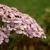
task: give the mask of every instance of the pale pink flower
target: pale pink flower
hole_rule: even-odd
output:
[[[13,7],[9,7],[5,5],[0,4],[0,14],[2,18],[2,20],[5,24],[6,22],[5,29],[4,26],[1,28],[0,33],[0,44],[4,42],[2,41],[8,42],[9,40],[10,32],[13,30],[17,31],[16,32],[16,34],[23,34],[29,37],[30,38],[36,37],[39,38],[46,38],[44,31],[39,25],[34,18],[30,18],[32,17],[27,14],[25,14],[19,11],[15,8]]]
[[[3,28],[0,28],[0,43],[1,45],[4,41],[7,42],[9,41],[6,39],[10,39],[8,37],[8,33],[7,35],[8,32]]]

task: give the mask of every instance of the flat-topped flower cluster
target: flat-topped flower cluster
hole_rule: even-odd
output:
[[[4,42],[2,41],[8,42],[9,40],[10,33],[13,29],[16,33],[17,34],[23,34],[29,37],[30,38],[36,37],[41,38],[46,38],[45,33],[44,35],[44,31],[39,25],[34,18],[32,18],[27,14],[25,14],[19,11],[15,8],[13,7],[9,7],[5,5],[0,4],[0,17],[2,20],[3,23],[4,21],[4,27],[3,25],[0,29],[0,44]]]

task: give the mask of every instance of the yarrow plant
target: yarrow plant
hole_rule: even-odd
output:
[[[0,43],[1,45],[4,41],[7,42],[9,41],[10,32],[13,30],[17,33],[15,34],[23,34],[29,37],[30,38],[36,37],[39,38],[46,38],[44,31],[39,25],[34,18],[32,18],[27,14],[25,14],[21,12],[15,8],[13,7],[9,7],[5,5],[0,4],[0,17],[2,20],[3,23],[4,21],[4,26],[0,27]]]

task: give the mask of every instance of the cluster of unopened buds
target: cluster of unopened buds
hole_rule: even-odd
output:
[[[41,38],[46,38],[45,33],[44,35],[44,31],[38,24],[35,20],[36,19],[32,18],[28,15],[18,11],[16,8],[12,7],[11,8],[5,5],[0,4],[0,17],[2,20],[3,23],[4,21],[4,26],[0,27],[0,43],[1,45],[4,41],[7,42],[9,41],[10,32],[13,30],[17,33],[15,34],[23,34],[29,37],[30,38],[36,37]]]

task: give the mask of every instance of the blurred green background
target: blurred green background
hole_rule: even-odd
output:
[[[0,4],[5,4],[11,7],[12,6],[12,7],[16,7],[18,10],[20,10],[21,12],[29,14],[31,16],[36,19],[37,21],[41,25],[42,28],[44,28],[47,37],[46,39],[42,39],[42,43],[40,44],[41,48],[43,48],[43,49],[37,49],[37,50],[50,50],[50,0],[0,0]],[[13,42],[11,41],[12,43],[9,45],[12,46]],[[44,48],[47,48],[47,49],[44,49]],[[44,47],[42,47],[42,46],[44,46]],[[8,49],[11,50],[11,49]],[[44,43],[42,44],[42,43]],[[42,46],[41,45],[42,44]],[[33,50],[31,49],[31,50]],[[43,45],[44,44],[44,45]],[[45,45],[46,45],[46,46]],[[37,47],[38,47],[38,46]],[[11,47],[10,48],[11,48]],[[40,48],[40,47],[39,47]]]

